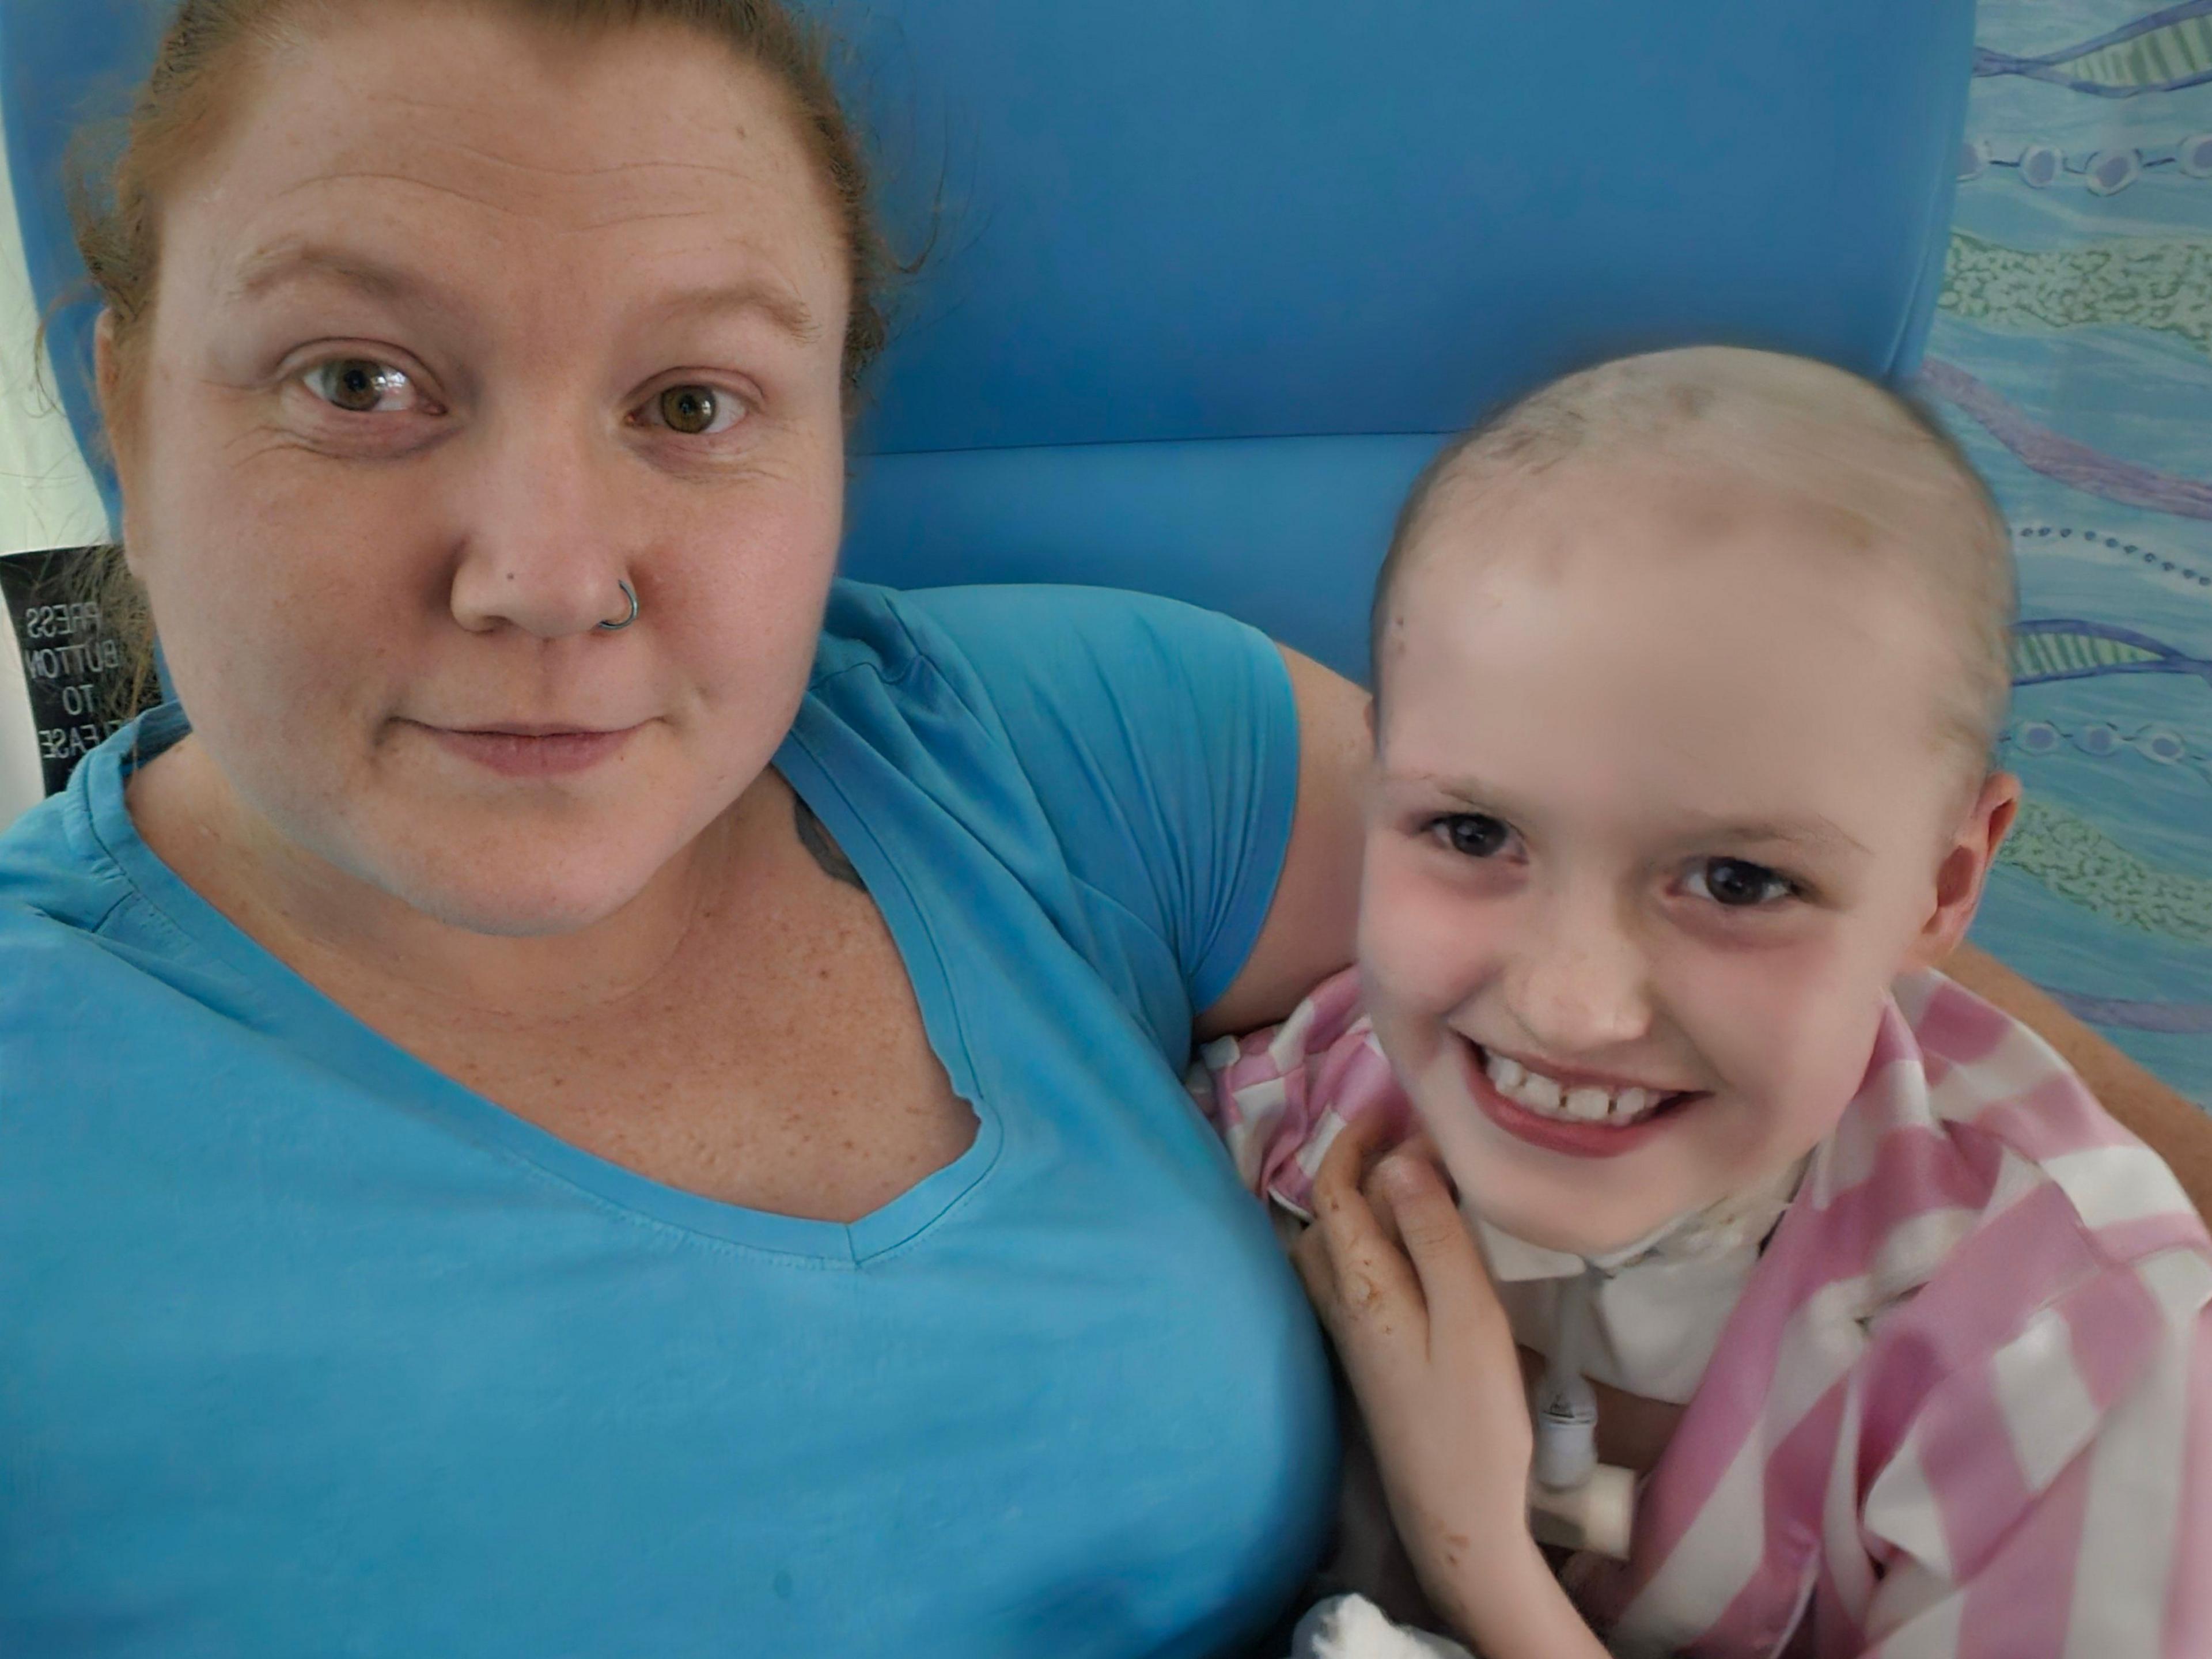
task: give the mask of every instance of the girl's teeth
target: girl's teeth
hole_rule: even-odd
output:
[[[1638,1120],[1666,1098],[1662,1093],[1638,1087],[1626,1087],[1617,1091],[1586,1085],[1568,1089],[1553,1079],[1532,1072],[1516,1060],[1498,1055],[1485,1054],[1485,1071],[1492,1084],[1505,1097],[1531,1112],[1571,1121],[1628,1123]]]

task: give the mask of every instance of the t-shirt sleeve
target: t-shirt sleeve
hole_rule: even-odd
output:
[[[1203,1010],[1224,994],[1247,960],[1268,910],[1289,840],[1297,784],[1297,716],[1287,672],[1278,649],[1261,633],[1227,617],[1171,600],[1111,590],[1069,586],[1013,586],[933,590],[898,597],[916,644],[1011,749],[1073,876],[1157,936],[1178,964],[1192,1011]]]

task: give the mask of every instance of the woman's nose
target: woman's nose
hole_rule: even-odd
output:
[[[588,633],[603,622],[620,622],[628,605],[622,583],[639,580],[632,565],[640,515],[623,508],[622,476],[631,457],[583,436],[542,428],[530,432],[486,430],[468,459],[473,468],[461,493],[465,506],[449,597],[454,619],[472,632],[490,632],[504,625],[547,640]]]
[[[1504,976],[1510,1011],[1538,1047],[1560,1060],[1634,1041],[1647,1036],[1653,1024],[1648,963],[1642,947],[1617,918],[1593,914],[1591,908],[1559,906],[1540,919],[1531,937]]]

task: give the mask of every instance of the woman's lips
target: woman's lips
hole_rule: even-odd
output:
[[[1641,1147],[1663,1131],[1674,1115],[1705,1097],[1700,1093],[1683,1095],[1658,1106],[1632,1124],[1612,1126],[1601,1122],[1571,1122],[1544,1116],[1524,1108],[1500,1093],[1486,1075],[1484,1053],[1478,1046],[1455,1034],[1453,1039],[1465,1088],[1480,1109],[1497,1125],[1516,1138],[1544,1150],[1578,1158],[1613,1158]]]
[[[426,726],[422,727],[449,752],[504,776],[527,778],[567,777],[586,770],[617,755],[640,729],[637,726],[611,731],[580,729],[466,729]]]

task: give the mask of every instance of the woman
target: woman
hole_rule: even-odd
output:
[[[1219,617],[1127,597],[1014,590],[905,597],[834,584],[846,401],[881,335],[860,168],[815,59],[773,9],[736,0],[193,0],[170,36],[87,258],[107,302],[100,362],[131,547],[184,702],[121,735],[0,845],[0,1638],[11,1654],[1200,1654],[1234,1650],[1279,1613],[1319,1552],[1334,1469],[1325,1365],[1293,1281],[1176,1084],[1192,1036],[1271,1020],[1348,955],[1362,720],[1355,690]]]

